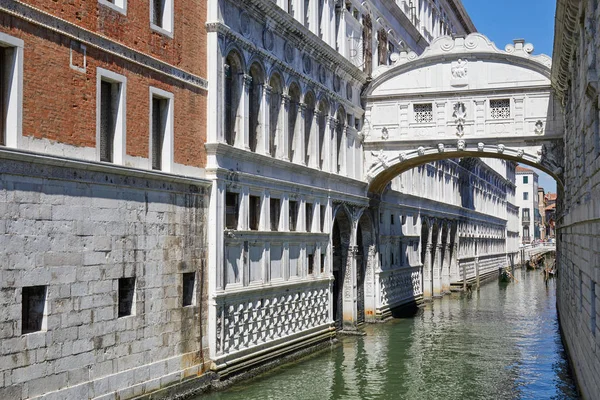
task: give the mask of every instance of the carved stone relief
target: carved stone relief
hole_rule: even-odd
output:
[[[264,48],[270,51],[273,50],[274,44],[274,35],[272,31],[268,28],[265,28],[263,32],[263,42]]]
[[[294,47],[288,42],[287,41],[284,45],[284,55],[286,62],[290,63],[294,61],[295,51]]]

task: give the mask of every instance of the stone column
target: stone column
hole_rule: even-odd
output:
[[[429,299],[433,296],[432,287],[432,232],[432,226],[428,224],[428,234],[427,243],[425,244],[426,248],[425,254],[425,258],[423,262],[423,296],[425,299]]]
[[[450,279],[451,257],[451,247],[450,243],[451,235],[451,226],[448,222],[447,229],[446,242],[444,247],[443,254],[444,254],[442,268],[442,293],[450,293]]]
[[[243,88],[240,101],[238,116],[238,131],[235,140],[235,147],[244,148],[242,149],[250,150],[249,143],[249,93],[252,83],[252,79],[250,75],[242,74],[242,78]]]
[[[260,117],[261,121],[261,128],[259,137],[257,139],[257,153],[268,155],[269,153],[269,141],[270,119],[270,108],[269,106],[272,87],[265,83],[262,88],[261,108],[260,106],[261,113]]]
[[[356,277],[357,265],[358,247],[354,245],[350,245],[348,249],[348,256],[344,273],[343,292],[343,329],[348,330],[356,330],[357,312],[357,275]],[[353,223],[351,242],[355,243],[355,236],[356,234],[354,225]]]
[[[433,297],[442,297],[442,287],[441,274],[443,259],[443,247],[441,239],[442,239],[442,228],[440,225],[438,228],[437,240],[435,249],[432,250],[435,251],[434,264],[432,265],[433,273]]]
[[[286,94],[282,94],[281,97],[282,99],[280,117],[279,115],[280,125],[282,128],[279,133],[280,138],[279,139],[280,146],[277,157],[285,161],[289,161],[289,147],[291,144],[289,141],[289,120],[290,96]]]
[[[295,142],[289,145],[294,146],[294,153],[292,162],[299,164],[305,164],[305,151],[306,153],[305,144],[305,134],[304,130],[306,114],[306,105],[303,103],[299,103],[295,127],[294,141]]]
[[[319,127],[318,125],[320,113],[316,108],[313,113],[313,122],[311,126],[310,134],[309,147],[307,151],[309,155],[308,167],[319,168],[319,154],[318,150],[319,142]]]

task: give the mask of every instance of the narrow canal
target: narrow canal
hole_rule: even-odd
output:
[[[506,283],[490,282],[471,294],[447,296],[429,303],[414,315],[382,324],[365,326],[366,337],[343,337],[341,345],[302,361],[282,367],[249,381],[237,385],[226,391],[202,396],[197,399],[262,399],[508,399],[578,399],[560,338],[555,305],[555,280],[551,279],[546,286],[540,271],[515,271],[518,282]]]

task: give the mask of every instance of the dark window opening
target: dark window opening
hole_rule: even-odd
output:
[[[394,218],[395,220],[394,214],[391,214],[390,222],[392,226],[393,225],[395,224],[394,222]]]
[[[162,170],[163,168],[162,157],[164,142],[168,109],[168,100],[154,97],[152,99],[152,169],[157,170]]]
[[[320,272],[322,275],[325,271],[325,264],[326,258],[324,253],[321,254]]]
[[[278,231],[279,227],[279,223],[281,208],[281,203],[280,199],[275,198],[271,198],[270,201],[270,225],[271,231]]]
[[[31,287],[23,287],[22,292],[22,334],[41,331],[43,326],[44,311],[46,300],[46,286],[33,286]]]
[[[292,231],[296,231],[297,220],[298,212],[298,205],[297,201],[291,201],[290,199],[289,204],[289,230]]]
[[[237,229],[238,225],[239,211],[239,193],[232,193],[228,192],[225,199],[226,203],[226,229]]]
[[[308,271],[308,275],[313,275],[314,271],[314,254],[309,254],[307,255]]]
[[[164,20],[163,22],[164,14],[165,0],[152,0],[153,14],[153,18],[152,23],[157,26],[162,28],[163,26],[164,28]]]
[[[258,196],[249,196],[249,226],[250,230],[257,230],[259,229],[261,209],[261,198]]]
[[[194,299],[195,277],[195,272],[188,273],[184,273],[182,276],[183,295],[182,300],[182,306],[184,307],[189,306],[194,304]]]
[[[127,316],[132,315],[133,311],[134,298],[135,290],[135,277],[130,277],[128,278],[120,278],[118,282],[118,317],[123,317]]]
[[[312,231],[313,209],[313,204],[311,203],[306,203],[305,208],[305,229],[308,233]]]
[[[321,232],[325,232],[325,224],[326,206],[321,205],[320,208],[320,220],[321,218],[320,224]]]
[[[116,115],[116,110],[117,106],[115,97],[118,92],[118,84],[105,81],[101,81],[100,94],[100,160],[106,162],[113,162],[113,151],[115,131]]]

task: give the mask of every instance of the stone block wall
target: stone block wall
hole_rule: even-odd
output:
[[[205,181],[98,164],[82,163],[5,149],[0,152],[0,399],[46,398],[50,399],[129,398],[202,374],[207,369],[206,308],[207,290],[205,224],[207,202]],[[193,273],[193,284],[184,289],[183,273]],[[184,306],[184,290],[188,291],[187,302],[192,304]]]
[[[600,69],[600,33],[598,27],[600,8],[597,1],[587,1],[575,2],[558,0],[555,58],[553,66],[554,83],[563,99],[565,115],[564,190],[559,189],[557,209],[558,222],[557,239],[557,251],[559,271],[557,306],[564,339],[583,398],[595,399],[600,391],[600,298],[600,221],[600,141],[600,111],[598,106],[600,99],[598,73]]]

